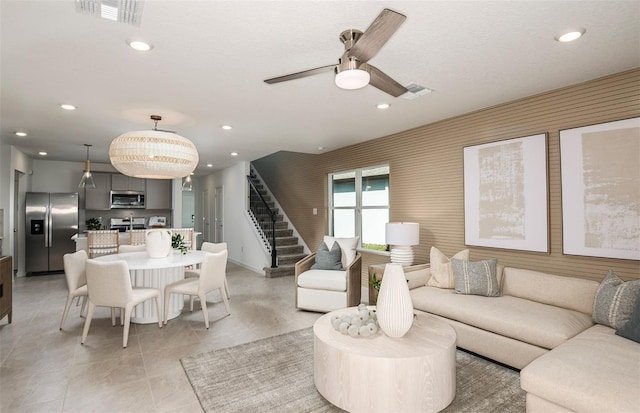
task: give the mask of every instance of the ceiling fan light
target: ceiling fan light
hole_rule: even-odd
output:
[[[336,74],[335,79],[335,85],[342,89],[346,89],[350,90],[362,88],[369,84],[370,78],[370,74],[366,70],[356,69],[350,69],[344,70]]]

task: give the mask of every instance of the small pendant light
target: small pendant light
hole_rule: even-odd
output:
[[[193,187],[191,175],[190,173],[189,175],[187,175],[183,182],[182,189],[182,191],[192,191],[193,189]]]
[[[87,158],[85,162],[85,169],[82,177],[80,182],[78,186],[79,188],[94,189],[96,188],[93,177],[90,170],[89,149],[92,145],[88,144],[83,144],[87,149]]]

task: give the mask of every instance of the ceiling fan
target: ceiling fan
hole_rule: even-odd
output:
[[[330,70],[335,72],[335,82],[338,87],[345,89],[359,89],[369,84],[396,98],[408,91],[407,89],[377,68],[367,63],[383,46],[406,19],[406,16],[389,9],[384,9],[376,18],[364,33],[355,29],[346,30],[341,33],[340,38],[344,45],[345,51],[337,64],[325,66],[264,80],[266,83],[270,84],[302,78],[325,72]]]

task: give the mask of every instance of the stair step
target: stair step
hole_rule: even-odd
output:
[[[288,229],[288,222],[282,221],[276,221],[275,225],[276,231],[280,230],[284,230]],[[265,223],[258,222],[258,223],[262,229],[265,234],[270,234],[271,230],[271,222]]]
[[[281,246],[276,244],[276,250],[278,254],[279,255],[283,254],[281,255],[293,254],[302,253],[304,250],[303,246],[297,245],[287,245]]]
[[[284,246],[297,245],[298,245],[298,237],[291,236],[283,237],[278,237],[276,233],[276,245]]]
[[[306,254],[303,253],[299,254],[290,254],[278,255],[278,264],[279,266],[286,265],[293,265],[303,258],[304,258],[308,255]]]
[[[288,276],[295,276],[295,269],[293,265],[281,265],[276,268],[264,267],[263,269],[267,278],[274,278]]]

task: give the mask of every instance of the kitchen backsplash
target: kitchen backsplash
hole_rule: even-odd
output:
[[[85,210],[85,218],[80,221],[81,231],[86,230],[86,219],[93,218],[100,219],[103,226],[108,227],[111,218],[129,218],[131,214],[135,218],[145,218],[145,226],[148,226],[149,217],[154,216],[163,216],[167,218],[167,227],[171,227],[171,210],[135,209],[120,209],[116,210]]]

